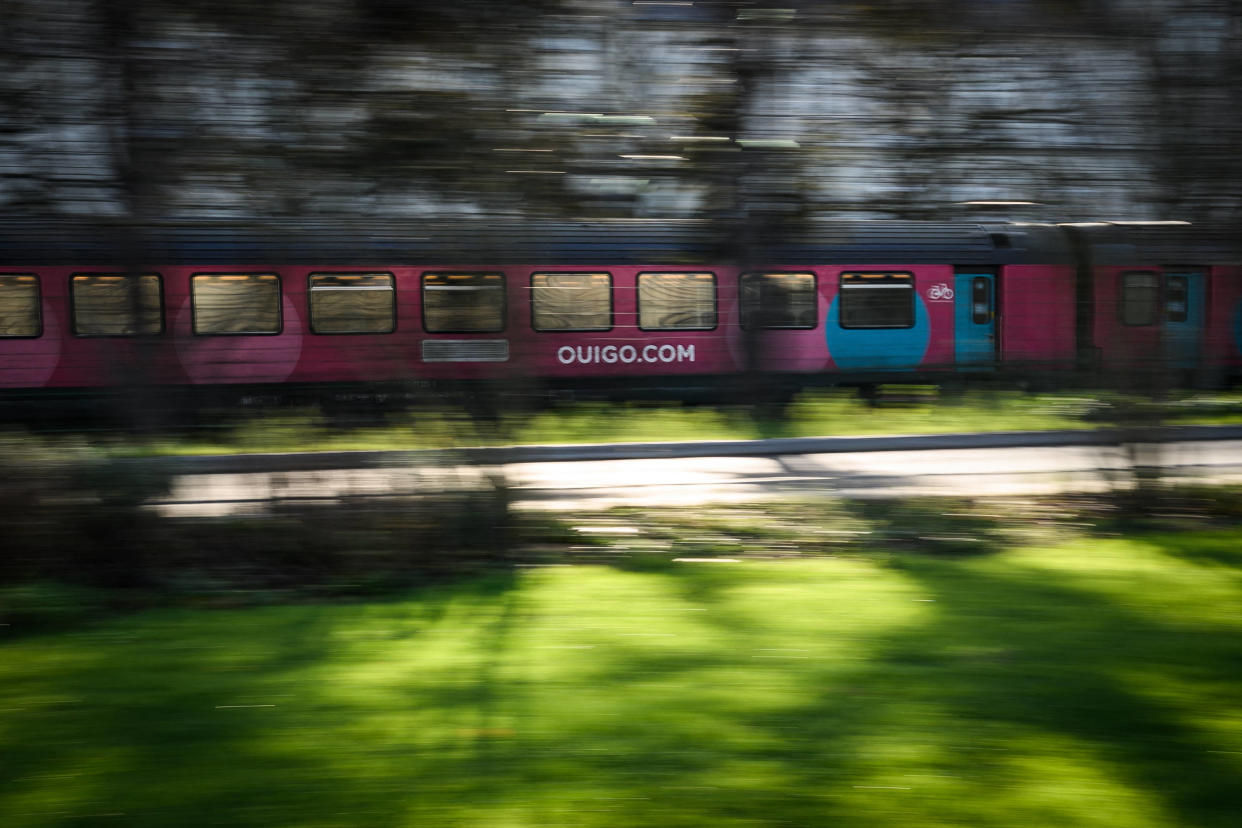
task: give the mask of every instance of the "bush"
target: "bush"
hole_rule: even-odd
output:
[[[100,459],[78,443],[52,443],[21,434],[9,434],[0,440],[0,543],[7,553],[0,564],[0,580],[13,582],[51,578],[59,581],[109,587],[147,585],[145,554],[160,544],[161,521],[143,505],[167,491],[170,480],[153,465],[145,461]]]
[[[38,581],[29,583],[0,587],[0,632],[7,634],[20,634],[70,626],[97,616],[105,606],[98,592],[85,588],[56,582]]]

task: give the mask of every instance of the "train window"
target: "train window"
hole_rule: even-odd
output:
[[[468,273],[431,272],[422,274],[423,323],[428,333],[491,333],[503,331],[505,326],[505,276],[499,273]]]
[[[847,329],[893,329],[914,327],[915,319],[915,301],[913,275],[908,273],[876,272],[847,272],[840,275],[839,317],[841,327]]]
[[[162,280],[158,274],[144,274],[136,277],[116,274],[78,274],[72,276],[70,284],[72,308],[73,331],[76,336],[153,335],[163,333],[162,294]]]
[[[33,274],[1,274],[0,279],[0,337],[39,337],[42,332],[40,289],[38,277]]]
[[[706,330],[715,328],[717,321],[715,275],[709,272],[653,272],[638,274],[638,308],[639,328],[643,330]]]
[[[811,329],[817,326],[817,297],[815,276],[811,273],[749,273],[742,275],[740,282],[740,322],[744,329],[758,328],[773,329]]]
[[[1122,324],[1133,326],[1151,325],[1157,323],[1160,286],[1159,274],[1152,272],[1131,272],[1122,274],[1120,310]]]
[[[532,327],[538,331],[592,331],[609,330],[612,326],[611,274],[606,273],[547,272],[531,274],[532,302]]]
[[[191,277],[191,294],[194,334],[212,335],[279,334],[281,325],[280,298],[280,283],[277,274],[196,274]]]
[[[1166,317],[1168,322],[1179,323],[1186,322],[1189,317],[1189,301],[1188,278],[1184,276],[1171,276],[1166,277]]]
[[[312,273],[309,277],[308,304],[311,331],[316,334],[355,334],[364,333],[378,334],[394,332],[396,322],[394,279],[391,273]]]
[[[992,320],[992,307],[991,288],[992,280],[987,277],[975,277],[971,283],[971,310],[972,324],[989,324]]]

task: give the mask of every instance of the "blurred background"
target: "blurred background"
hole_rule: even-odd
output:
[[[474,215],[657,217],[776,216],[943,218],[979,202],[1036,202],[992,207],[1010,216],[1059,220],[1168,219],[1227,222],[1238,220],[1242,59],[1237,46],[1242,10],[1226,0],[896,0],[887,3],[550,0],[419,2],[310,0],[264,3],[143,0],[7,0],[0,86],[0,212],[149,218],[382,216],[388,219]]]

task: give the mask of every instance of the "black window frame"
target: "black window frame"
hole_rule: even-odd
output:
[[[614,291],[615,283],[613,275],[610,271],[598,270],[575,269],[571,270],[547,270],[531,271],[528,282],[531,291],[530,298],[530,326],[533,331],[541,333],[563,333],[604,332],[613,330],[616,324],[615,295]],[[608,280],[608,327],[552,328],[541,328],[536,325],[535,293],[536,289],[534,281],[537,276],[559,275],[560,274],[571,274],[604,275]]]
[[[508,275],[506,271],[494,270],[479,271],[469,270],[430,270],[421,272],[419,277],[420,321],[424,332],[431,335],[464,335],[479,334],[484,335],[505,333],[508,329],[509,317],[508,284]],[[432,330],[428,325],[426,297],[428,276],[448,276],[451,275],[476,276],[500,276],[499,289],[501,293],[500,320],[500,327],[496,329],[452,329]]]
[[[193,336],[214,337],[263,336],[277,336],[282,334],[284,330],[283,305],[284,296],[282,276],[278,273],[269,271],[250,272],[224,271],[191,273],[189,280],[189,297],[191,309],[191,330]],[[251,277],[270,276],[275,277],[277,289],[277,330],[269,332],[199,332],[198,327],[198,308],[194,292],[194,279],[202,277],[221,277],[224,276],[246,276]]]
[[[866,330],[908,330],[916,327],[918,314],[916,303],[918,299],[914,272],[907,271],[850,270],[838,273],[838,326],[843,330],[857,331]],[[909,323],[896,325],[847,325],[845,310],[846,298],[849,292],[868,288],[873,289],[907,289],[909,298]],[[848,277],[873,280],[847,284]],[[886,279],[902,281],[885,282]]]
[[[17,273],[0,273],[0,278],[33,277],[35,286],[36,326],[36,332],[32,334],[0,334],[0,339],[6,340],[29,339],[37,339],[43,336],[45,331],[42,296],[42,280],[40,274],[31,272],[19,272]]]
[[[738,303],[739,325],[742,330],[813,330],[819,327],[818,274],[812,271],[778,270],[747,271],[739,276],[738,287]],[[753,315],[763,316],[762,304],[763,292],[761,287],[758,306],[752,313],[747,314],[745,298],[746,280],[754,278],[762,279],[771,276],[811,276],[812,322],[807,325],[772,325],[762,324],[751,327],[748,323],[749,317]]]
[[[1152,270],[1131,270],[1119,273],[1117,301],[1117,308],[1118,318],[1121,324],[1127,327],[1149,327],[1161,323],[1163,308],[1163,275],[1160,271]],[[1128,292],[1134,289],[1127,285],[1127,280],[1137,276],[1148,277],[1154,277],[1154,284],[1146,321],[1129,321],[1127,310],[1130,306]]]
[[[81,278],[111,277],[116,278],[135,278],[135,274],[112,271],[113,272],[80,272],[69,274],[69,285],[70,327],[73,336],[79,338],[123,338],[163,336],[167,331],[164,277],[160,272],[154,272],[136,274],[136,278],[141,279],[145,277],[153,276],[157,279],[159,299],[159,330],[155,332],[115,333],[110,334],[98,333],[83,333],[79,331],[77,314],[78,306],[74,280]]]
[[[635,277],[635,305],[636,317],[635,321],[637,329],[646,332],[697,332],[718,330],[720,324],[719,299],[719,278],[715,271],[703,270],[652,270],[637,273]],[[665,276],[668,275],[678,275],[691,276],[706,275],[711,277],[712,309],[712,324],[708,326],[664,327],[643,327],[642,322],[642,295],[641,284],[644,276]]]
[[[316,271],[308,273],[306,279],[306,296],[307,328],[311,334],[319,336],[383,336],[395,333],[398,327],[397,279],[393,272],[380,270],[357,271]],[[312,297],[315,289],[313,282],[316,276],[340,277],[345,276],[387,276],[391,281],[391,325],[388,330],[380,331],[320,331],[315,329],[315,323]]]

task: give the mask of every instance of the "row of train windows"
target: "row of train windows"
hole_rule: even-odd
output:
[[[164,329],[162,278],[158,275],[76,274],[70,280],[73,333],[79,336],[159,335]],[[281,330],[280,278],[272,273],[194,274],[190,281],[194,333],[201,335],[276,334]],[[315,334],[384,334],[396,330],[395,278],[388,272],[311,273],[307,282],[310,329]],[[423,324],[428,333],[496,333],[505,329],[505,274],[427,272],[421,277]],[[540,332],[609,330],[614,326],[612,276],[605,272],[544,272],[530,276],[532,328]],[[647,272],[637,276],[638,328],[651,331],[710,330],[717,326],[716,275],[709,272]],[[814,329],[818,324],[816,278],[812,273],[745,273],[740,280],[740,323],[747,329]],[[845,328],[905,328],[914,325],[914,283],[910,273],[841,273],[840,325]],[[0,274],[0,337],[30,337],[42,334],[38,276],[33,274]]]

